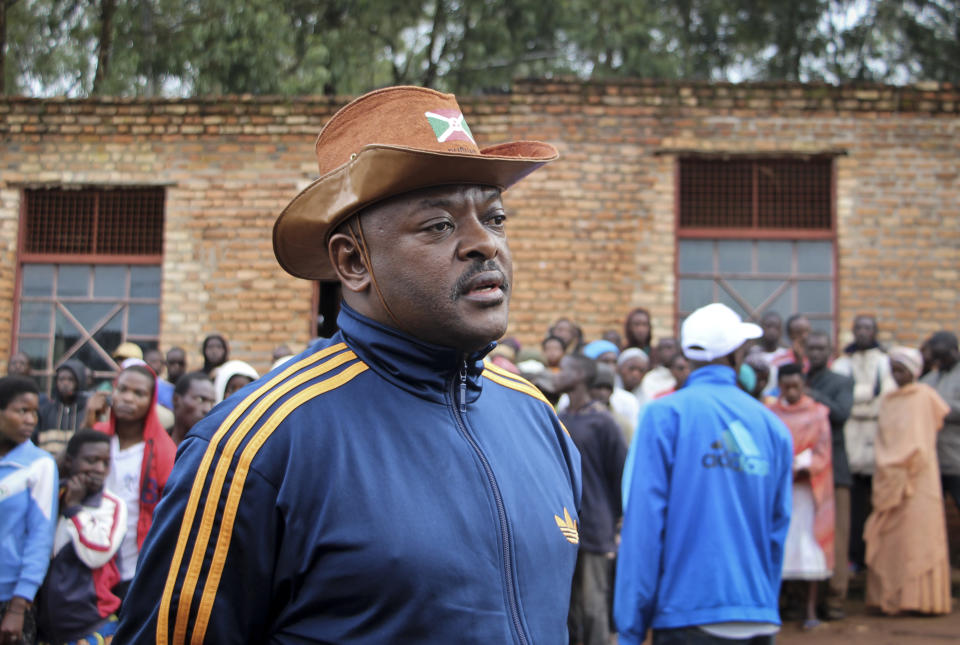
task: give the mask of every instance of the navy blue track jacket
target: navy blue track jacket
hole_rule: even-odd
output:
[[[579,454],[548,403],[527,382],[496,367],[484,367],[481,353],[465,357],[455,350],[428,345],[365,318],[344,306],[339,318],[341,331],[228,398],[190,432],[183,444],[140,557],[137,575],[125,601],[117,643],[565,643],[570,584],[576,558],[580,473]]]

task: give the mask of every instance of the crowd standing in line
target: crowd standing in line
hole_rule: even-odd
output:
[[[781,620],[795,617],[806,630],[843,617],[851,572],[866,569],[866,603],[887,614],[950,612],[950,574],[942,492],[960,495],[960,352],[955,334],[938,331],[919,350],[898,347],[886,352],[877,341],[878,322],[870,315],[856,317],[852,343],[834,360],[830,336],[795,314],[783,325],[791,346],[779,346],[781,316],[769,311],[734,353],[706,361],[703,342],[651,337],[646,311],[637,309],[627,315],[621,347],[614,334],[588,343],[575,322],[562,318],[549,330],[538,352],[525,352],[514,339],[507,339],[486,360],[506,373],[527,376],[553,401],[580,454],[584,490],[579,515],[566,508],[578,529],[579,549],[571,584],[568,623],[571,643],[606,643],[617,630],[622,643],[642,641],[647,629],[654,629],[654,642],[727,642],[733,637],[768,643]],[[227,339],[212,334],[203,345],[216,382],[204,371],[186,372],[186,353],[177,347],[164,354],[125,342],[113,355],[124,366],[110,390],[89,390],[89,369],[73,359],[57,367],[50,397],[39,395],[21,360],[10,359],[11,375],[0,380],[5,395],[0,480],[24,482],[19,494],[2,498],[1,532],[30,531],[5,558],[20,558],[25,579],[0,579],[1,642],[109,642],[118,625],[117,616],[173,464],[174,449],[217,403],[259,378],[250,364],[226,360]],[[658,482],[656,474],[678,467],[684,447],[669,440],[671,423],[725,426],[700,457],[701,468],[715,453],[717,470],[703,469],[704,475],[757,476],[745,471],[777,461],[742,452],[745,441],[758,451],[765,422],[695,421],[716,400],[709,388],[728,387],[727,377],[749,398],[732,398],[737,415],[747,415],[747,400],[763,402],[781,421],[791,440],[789,494],[770,487],[764,500],[747,500],[740,491],[687,476],[679,490]],[[754,599],[756,612],[705,615],[697,612],[696,591],[708,588],[718,604],[731,571],[711,571],[708,558],[689,556],[699,548],[720,549],[773,592]],[[736,535],[756,537],[759,525],[719,528],[717,517],[710,520],[712,534],[730,540],[702,545],[671,536],[697,533],[706,507],[730,510],[730,505],[768,514],[768,564],[780,558],[781,566],[760,568],[737,544]],[[160,421],[159,382],[172,382],[169,429]],[[670,555],[678,548],[699,565],[698,584],[688,582],[684,564]],[[656,538],[645,534],[670,507],[698,509],[690,514],[675,512]],[[281,345],[271,357],[277,367],[290,360],[290,348]],[[789,531],[776,532],[787,515]],[[662,571],[645,569],[660,561]]]
[[[942,492],[960,495],[960,352],[955,334],[938,331],[919,350],[898,347],[887,352],[877,342],[877,321],[870,315],[856,317],[852,343],[834,360],[830,336],[795,314],[783,326],[791,346],[779,346],[781,316],[769,311],[733,353],[706,361],[703,342],[651,337],[645,310],[632,310],[625,321],[622,347],[615,336],[588,342],[570,318],[556,321],[537,352],[525,352],[514,339],[506,339],[486,360],[509,374],[526,376],[553,402],[581,457],[583,494],[579,515],[567,508],[578,530],[579,548],[571,584],[568,623],[571,643],[606,643],[617,630],[621,643],[640,641],[651,628],[656,642],[727,642],[733,637],[768,643],[783,616],[814,630],[821,619],[842,620],[851,573],[866,569],[866,603],[887,614],[950,612],[950,574]],[[89,370],[76,360],[65,361],[56,371],[50,397],[39,395],[22,362],[10,359],[13,374],[0,381],[10,392],[4,412],[0,480],[26,482],[19,495],[4,497],[0,531],[31,532],[7,558],[22,558],[24,580],[0,580],[1,642],[110,642],[125,593],[173,465],[174,449],[217,403],[259,378],[250,364],[226,360],[226,338],[212,334],[204,345],[215,381],[204,371],[186,372],[186,353],[179,347],[162,354],[125,342],[113,356],[124,366],[110,390],[89,390]],[[768,467],[776,461],[743,452],[745,441],[758,451],[765,422],[694,421],[711,406],[710,387],[728,387],[727,377],[749,398],[733,398],[737,415],[746,415],[748,399],[765,404],[781,421],[791,440],[789,493],[765,488],[768,498],[748,500],[739,491],[688,476],[677,491],[656,479],[682,462],[683,446],[669,440],[671,423],[725,426],[700,457],[701,468],[715,453],[718,467],[703,474],[748,477],[761,459]],[[720,549],[773,592],[754,599],[756,612],[705,615],[697,612],[696,590],[709,589],[718,603],[731,571],[711,571],[708,558],[689,556],[699,548]],[[703,545],[671,536],[698,533],[704,507],[729,508],[768,513],[768,557],[783,563],[772,569],[749,563],[735,536],[757,535],[759,525],[719,528],[713,517],[710,531],[726,540]],[[173,383],[169,429],[160,421],[159,382]],[[698,509],[693,514],[674,513],[657,538],[645,535],[670,507]],[[684,564],[670,556],[678,548],[699,565],[698,584],[688,582]],[[290,361],[290,348],[281,345],[271,357],[276,367]],[[777,533],[785,512],[789,531]],[[645,569],[659,561],[662,571]]]

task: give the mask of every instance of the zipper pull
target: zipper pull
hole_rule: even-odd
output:
[[[467,365],[465,361],[460,371],[460,413],[466,413],[466,392],[467,370]]]

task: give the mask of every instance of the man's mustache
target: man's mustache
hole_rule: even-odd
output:
[[[486,272],[497,272],[501,281],[501,289],[505,294],[509,293],[510,285],[506,275],[499,263],[494,260],[490,260],[482,261],[478,260],[472,265],[459,277],[452,290],[451,299],[455,301],[463,295],[469,281],[477,275]]]

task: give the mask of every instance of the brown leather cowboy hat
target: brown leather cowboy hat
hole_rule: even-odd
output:
[[[339,110],[327,123],[318,136],[315,147],[320,176],[295,197],[279,215],[273,230],[274,252],[281,266],[293,276],[315,280],[333,280],[337,278],[328,255],[326,243],[333,230],[351,215],[378,201],[418,189],[444,185],[473,184],[494,186],[504,190],[559,155],[550,144],[532,141],[510,142],[479,149],[454,96],[422,87],[402,86],[382,89],[364,95]]]

